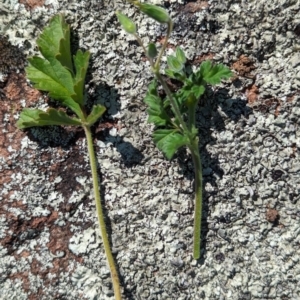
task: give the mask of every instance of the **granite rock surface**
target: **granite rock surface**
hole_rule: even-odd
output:
[[[113,299],[112,287],[96,219],[86,144],[82,131],[56,127],[31,129],[25,132],[16,129],[16,122],[23,107],[48,107],[48,96],[33,89],[25,77],[26,57],[37,53],[35,39],[53,15],[63,12],[73,31],[72,42],[75,47],[91,51],[92,56],[87,85],[89,103],[101,103],[107,107],[107,114],[95,129],[94,138],[101,176],[101,185],[111,242],[122,282],[124,299],[174,300],[221,299],[300,299],[300,159],[300,22],[300,0],[242,1],[151,1],[166,7],[176,24],[166,52],[170,55],[178,45],[185,51],[192,67],[196,68],[205,58],[224,63],[235,72],[233,79],[207,92],[198,110],[197,119],[205,184],[201,260],[195,261],[192,256],[193,220],[193,167],[189,155],[183,150],[171,161],[167,161],[151,141],[152,128],[147,122],[146,108],[142,100],[152,76],[142,51],[134,39],[121,30],[114,13],[116,9],[121,9],[138,24],[138,31],[144,42],[154,41],[160,47],[165,35],[165,28],[140,14],[131,6],[120,1],[48,0],[3,0],[0,6],[0,126],[0,281],[1,299],[67,299]]]

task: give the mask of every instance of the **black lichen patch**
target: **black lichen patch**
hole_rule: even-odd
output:
[[[296,25],[294,29],[294,32],[297,37],[300,37],[300,23]]]
[[[23,70],[24,68],[25,62],[25,58],[20,48],[14,46],[9,42],[7,37],[2,35],[0,35],[0,54],[1,52],[0,59],[0,72],[7,73],[13,70],[20,69],[18,70]]]
[[[33,127],[29,129],[29,133],[30,133],[29,137],[34,141],[36,141],[39,145],[39,146],[43,148],[48,147],[59,147],[68,148],[75,141],[76,135],[76,131],[72,128],[71,127],[68,131],[66,128],[59,126],[46,126],[42,127]]]

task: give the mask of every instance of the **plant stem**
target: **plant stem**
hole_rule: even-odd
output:
[[[97,167],[96,162],[96,158],[93,143],[91,131],[89,126],[83,126],[87,140],[89,157],[93,181],[93,185],[95,201],[98,220],[99,225],[102,239],[103,243],[108,264],[110,269],[114,292],[115,300],[121,300],[121,295],[119,277],[111,250],[106,228],[104,220],[104,216],[101,203],[100,189],[98,181]]]
[[[163,53],[167,45],[168,39],[171,33],[173,27],[173,23],[171,21],[168,25],[168,31],[167,36],[155,64],[153,63],[153,59],[147,56],[147,51],[140,37],[136,34],[134,35],[140,45],[143,49],[147,58],[150,63],[152,70],[157,79],[161,84],[166,94],[170,100],[170,102],[173,108],[175,113],[175,117],[178,119],[183,131],[188,134],[188,129],[182,117],[178,106],[172,95],[172,94],[168,86],[163,78],[160,73],[160,64],[159,64]]]
[[[194,259],[199,259],[200,257],[201,232],[202,212],[202,184],[203,186],[202,179],[202,166],[201,161],[198,144],[198,138],[195,138],[193,142],[189,147],[193,161],[194,166],[195,178],[195,198],[194,221],[194,236],[193,255]]]
[[[149,60],[151,67],[153,67],[153,59],[150,59],[147,55],[147,50],[144,45],[140,37],[136,34],[134,34],[134,36],[138,42],[141,47],[142,47],[144,52],[147,57],[148,61]]]
[[[163,46],[153,69],[153,66],[152,68],[156,77],[162,85],[166,93],[174,110],[176,117],[181,125],[184,134],[188,137],[190,142],[188,146],[191,152],[192,157],[194,166],[195,178],[195,199],[194,222],[194,238],[193,255],[194,259],[199,259],[201,250],[200,248],[201,242],[201,233],[202,211],[202,168],[201,161],[198,144],[198,138],[194,138],[191,131],[193,126],[195,126],[195,120],[196,102],[189,109],[189,113],[188,127],[183,119],[179,108],[168,86],[159,71],[160,69],[160,61],[163,53],[166,47],[171,31],[172,31],[173,23],[168,24],[168,32]]]
[[[173,27],[173,23],[171,20],[168,24],[167,34],[166,38],[154,65],[152,58],[148,57],[152,70],[157,79],[161,84],[166,94],[169,99],[174,111],[175,115],[181,126],[182,134],[188,137],[189,141],[188,148],[190,149],[193,161],[194,166],[195,178],[195,200],[194,223],[194,238],[193,255],[194,259],[199,259],[201,250],[200,248],[201,242],[201,233],[202,211],[202,168],[201,161],[198,144],[198,139],[193,136],[192,130],[195,125],[195,113],[197,104],[197,100],[192,106],[189,107],[188,116],[188,126],[184,121],[182,117],[181,113],[176,101],[173,96],[167,84],[163,78],[160,73],[160,63],[163,53],[167,46],[168,40],[172,31]],[[147,51],[138,35],[135,35],[136,39],[143,49],[147,56]]]
[[[154,68],[159,72],[160,66],[160,62],[163,54],[167,46],[169,37],[170,37],[171,33],[173,29],[173,22],[174,21],[170,20],[167,26],[167,35],[165,39],[162,47],[158,55]]]
[[[191,95],[189,100],[191,100],[191,102],[188,106],[188,128],[191,133],[192,130],[194,126],[195,129],[196,119],[196,110],[198,103],[198,102],[195,97]]]
[[[198,144],[198,138],[192,137],[191,131],[193,126],[195,126],[195,117],[196,103],[189,111],[189,121],[188,128],[182,117],[178,106],[172,95],[172,94],[166,83],[160,74],[158,72],[154,74],[161,83],[166,93],[170,100],[170,102],[173,107],[175,114],[179,121],[185,134],[188,136],[190,142],[188,146],[191,152],[191,155],[193,160],[195,176],[195,199],[194,222],[194,238],[193,255],[194,259],[199,259],[200,257],[201,232],[202,212],[202,167]]]
[[[155,72],[155,75],[162,85],[164,90],[166,93],[174,110],[175,114],[175,116],[178,120],[181,125],[182,128],[184,133],[188,134],[189,132],[189,131],[181,115],[180,110],[175,100],[174,99],[172,94],[168,86],[163,78],[159,72]]]

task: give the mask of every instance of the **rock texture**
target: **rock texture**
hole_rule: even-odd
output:
[[[166,52],[172,53],[176,46],[181,46],[187,54],[191,66],[196,67],[207,58],[228,65],[235,73],[233,80],[207,92],[199,108],[197,116],[205,185],[201,260],[192,260],[193,210],[193,167],[188,154],[183,151],[169,163],[151,142],[151,130],[142,100],[152,76],[144,55],[133,38],[121,30],[114,13],[115,9],[121,9],[138,24],[139,34],[145,42],[154,41],[159,46],[165,38],[164,27],[137,13],[133,7],[120,1],[51,0],[31,1],[4,0],[0,6],[0,95],[1,99],[0,118],[0,287],[2,299],[68,299],[113,299],[110,277],[98,231],[85,141],[81,131],[55,127],[34,129],[22,132],[15,125],[22,107],[46,107],[49,103],[48,96],[35,91],[25,79],[26,56],[36,54],[35,40],[51,16],[62,11],[73,28],[72,42],[75,47],[91,50],[92,58],[87,87],[90,102],[103,103],[107,108],[107,114],[95,129],[94,137],[101,175],[102,189],[112,246],[122,281],[124,299],[179,300],[210,299],[300,299],[300,269],[299,265],[300,229],[300,162],[299,158],[300,136],[300,0],[248,1],[152,1],[167,8],[175,22],[174,31]]]

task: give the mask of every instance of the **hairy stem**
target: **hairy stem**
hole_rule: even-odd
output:
[[[173,29],[173,24],[172,20],[170,20],[167,26],[168,26],[167,31],[167,35],[165,39],[162,47],[158,55],[158,57],[155,64],[154,68],[159,72],[160,66],[160,62],[163,54],[167,46],[168,40],[170,36]]]
[[[152,70],[157,79],[161,84],[166,94],[169,99],[175,114],[175,116],[179,122],[181,127],[182,133],[183,134],[188,137],[189,141],[188,148],[190,149],[193,161],[195,172],[195,200],[194,223],[194,237],[193,256],[195,260],[200,258],[201,230],[202,214],[202,168],[200,155],[198,145],[198,138],[194,138],[192,130],[195,125],[195,113],[197,104],[196,100],[194,104],[189,107],[188,116],[188,126],[184,120],[183,121],[182,115],[176,101],[173,96],[166,82],[163,78],[160,73],[160,62],[163,54],[165,50],[171,33],[173,28],[173,23],[171,20],[168,24],[167,35],[165,39],[164,43],[160,51],[157,59],[155,63],[154,63],[152,58],[148,57]],[[147,56],[147,51],[138,35],[135,35],[136,39],[143,49]]]
[[[160,67],[159,63],[168,41],[168,39],[172,30],[173,25],[171,22],[168,27],[168,33],[165,42],[157,60],[154,67],[153,70],[157,79],[159,80],[163,87],[167,95],[174,110],[176,118],[178,119],[181,126],[184,134],[189,138],[190,142],[188,146],[191,152],[192,157],[195,171],[195,199],[194,222],[194,238],[193,255],[194,259],[199,259],[200,257],[201,232],[202,212],[202,168],[200,155],[198,145],[198,138],[194,138],[191,131],[193,126],[195,126],[195,117],[196,103],[190,107],[188,114],[189,115],[188,126],[186,124],[183,119],[179,108],[167,84],[161,75],[159,71]]]
[[[195,116],[196,104],[189,110],[189,115],[188,128],[181,115],[180,110],[176,102],[173,97],[171,92],[161,75],[157,72],[155,74],[157,78],[161,83],[166,93],[170,100],[170,102],[173,107],[175,114],[179,121],[185,134],[187,135],[190,141],[188,146],[191,152],[192,157],[194,166],[195,178],[195,200],[194,223],[194,238],[193,255],[194,259],[199,259],[200,257],[201,232],[202,212],[202,167],[198,144],[198,138],[194,138],[191,131],[193,126],[195,126]]]
[[[155,72],[155,75],[162,85],[165,92],[166,92],[167,96],[168,97],[173,108],[175,113],[175,117],[179,120],[180,125],[181,125],[184,132],[185,133],[189,135],[189,132],[185,122],[184,121],[181,115],[180,110],[175,100],[174,99],[172,94],[168,86],[163,78],[159,72]]]
[[[192,105],[189,105],[188,108],[188,127],[189,131],[191,131],[193,127],[194,125],[195,127],[195,122],[196,118],[195,117],[196,111],[196,107],[197,103],[196,103]]]
[[[155,66],[153,64],[153,59],[148,57],[147,54],[147,50],[142,41],[140,37],[136,34],[134,34],[135,37],[139,44],[143,49],[144,52],[147,57],[148,61],[149,60],[151,67]]]
[[[111,250],[106,228],[101,202],[100,189],[98,181],[97,167],[96,162],[96,158],[93,143],[91,131],[89,126],[83,126],[87,140],[89,157],[92,175],[93,181],[93,185],[95,201],[98,220],[99,225],[102,239],[103,243],[108,264],[110,269],[114,292],[115,300],[121,300],[121,296],[120,285],[118,274],[114,260]]]
[[[203,186],[202,179],[202,167],[200,155],[198,145],[198,138],[195,138],[193,142],[189,147],[193,161],[194,166],[195,178],[195,197],[194,220],[194,236],[193,255],[194,259],[199,259],[200,257],[201,232],[202,212],[202,184]]]
[[[136,34],[135,37],[145,53],[151,66],[152,70],[152,71],[163,87],[164,90],[166,94],[170,100],[170,102],[174,110],[176,118],[178,119],[184,132],[188,133],[189,132],[187,127],[181,115],[180,110],[176,102],[173,97],[171,92],[168,86],[163,78],[160,73],[160,64],[159,64],[163,53],[165,49],[170,35],[173,27],[173,23],[171,21],[168,25],[168,33],[162,48],[157,59],[155,64],[153,63],[153,59],[147,56],[147,51],[140,37]]]

